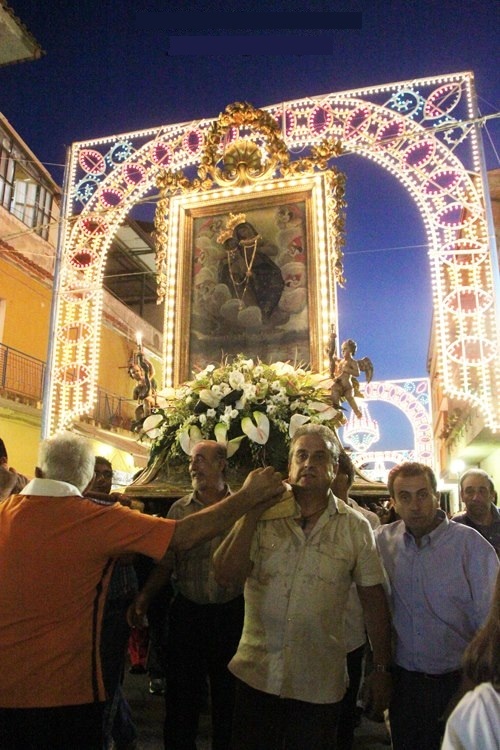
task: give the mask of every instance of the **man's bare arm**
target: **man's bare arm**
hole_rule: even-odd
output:
[[[176,522],[174,534],[169,548],[178,551],[187,550],[202,542],[213,538],[232,526],[240,517],[258,505],[262,510],[279,501],[285,490],[281,475],[272,468],[268,467],[264,469],[257,469],[250,472],[240,490],[217,503],[198,512],[190,515]]]

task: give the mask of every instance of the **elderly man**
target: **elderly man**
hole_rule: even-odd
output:
[[[165,749],[170,750],[195,750],[199,717],[206,691],[206,682],[208,677],[210,688],[212,723],[212,750],[229,750],[234,702],[234,678],[226,667],[236,650],[242,632],[244,605],[241,586],[231,589],[223,589],[214,579],[212,556],[223,539],[222,535],[192,550],[170,554],[153,572],[138,596],[130,614],[131,621],[138,624],[147,611],[150,601],[171,578],[176,594],[170,608],[166,666],[166,718],[164,730]],[[226,448],[214,441],[204,440],[193,446],[189,465],[193,492],[174,503],[167,516],[173,519],[185,518],[219,502],[230,494],[225,480]]]
[[[374,533],[390,583],[390,597],[396,639],[393,696],[389,710],[393,750],[439,750],[444,729],[441,718],[461,679],[460,667],[463,651],[488,614],[499,564],[493,547],[474,530],[448,520],[445,512],[439,509],[436,478],[430,467],[416,462],[407,462],[392,468],[388,478],[388,487],[395,509],[401,520],[382,526]]]
[[[453,521],[464,524],[475,529],[495,547],[498,556],[500,557],[500,512],[495,503],[495,491],[492,478],[484,470],[477,468],[471,468],[460,477],[460,489],[461,499],[466,509],[464,513],[457,514],[453,517]]]
[[[375,667],[372,684],[375,708],[380,711],[388,700],[390,691],[390,626],[388,609],[382,585],[383,573],[369,524],[362,516],[335,498],[330,488],[338,466],[338,451],[334,434],[324,425],[307,425],[296,431],[292,439],[289,458],[289,480],[294,495],[263,516],[259,508],[251,511],[234,527],[214,556],[216,575],[222,585],[245,584],[245,623],[239,647],[228,667],[238,679],[232,750],[331,750],[335,742],[340,703],[346,690],[346,650],[343,615],[352,581],[356,583],[374,653]]]
[[[0,660],[2,667],[0,686],[0,746],[5,750],[35,747],[39,750],[102,750],[102,712],[105,695],[99,653],[99,638],[104,602],[115,558],[124,553],[142,553],[157,560],[163,559],[169,546],[176,551],[185,550],[217,535],[258,503],[270,504],[283,493],[282,477],[271,469],[256,470],[250,474],[239,492],[215,505],[179,521],[150,517],[116,503],[83,498],[82,494],[94,475],[94,458],[90,443],[73,435],[62,435],[42,442],[38,478],[30,482],[20,494],[9,497],[0,504]]]

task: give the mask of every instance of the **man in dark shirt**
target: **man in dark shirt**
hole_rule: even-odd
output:
[[[495,547],[497,554],[500,558],[500,512],[495,503],[496,495],[492,478],[484,470],[477,468],[470,468],[460,477],[460,489],[461,499],[465,506],[465,512],[455,515],[452,520],[469,526],[475,529]]]

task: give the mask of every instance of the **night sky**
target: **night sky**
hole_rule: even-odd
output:
[[[313,29],[305,31],[280,26],[262,10],[300,12],[304,2],[247,2],[242,8],[248,15],[243,29],[237,11],[224,12],[227,4],[211,2],[185,2],[110,2],[91,0],[74,3],[48,3],[37,0],[9,0],[10,5],[47,53],[41,60],[0,68],[0,110],[61,185],[66,147],[74,142],[167,124],[216,117],[230,102],[247,101],[258,107],[301,98],[404,80],[474,70],[479,108],[483,116],[499,112],[498,39],[500,4],[495,0],[410,2],[406,0],[331,3],[309,0],[307,15],[315,26],[314,12],[348,11],[357,14],[362,28]],[[346,155],[335,164],[347,174],[347,215],[345,255],[346,288],[338,293],[340,338],[352,337],[358,342],[358,356],[370,355],[375,367],[374,379],[425,377],[432,307],[424,231],[416,204],[393,176],[359,156]],[[409,425],[392,426],[385,406],[374,403],[369,410],[380,422],[385,436],[375,449],[411,447]],[[482,132],[488,169],[498,168],[500,121],[492,118]],[[292,12],[287,25],[302,19]]]

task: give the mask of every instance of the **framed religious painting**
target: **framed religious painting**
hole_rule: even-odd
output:
[[[239,354],[266,362],[287,361],[320,372],[327,369],[327,345],[331,325],[336,325],[335,265],[338,255],[329,227],[334,209],[325,173],[269,181],[244,188],[220,190],[171,197],[169,208],[169,233],[166,267],[165,343],[166,385],[177,385],[189,379],[208,365]]]

